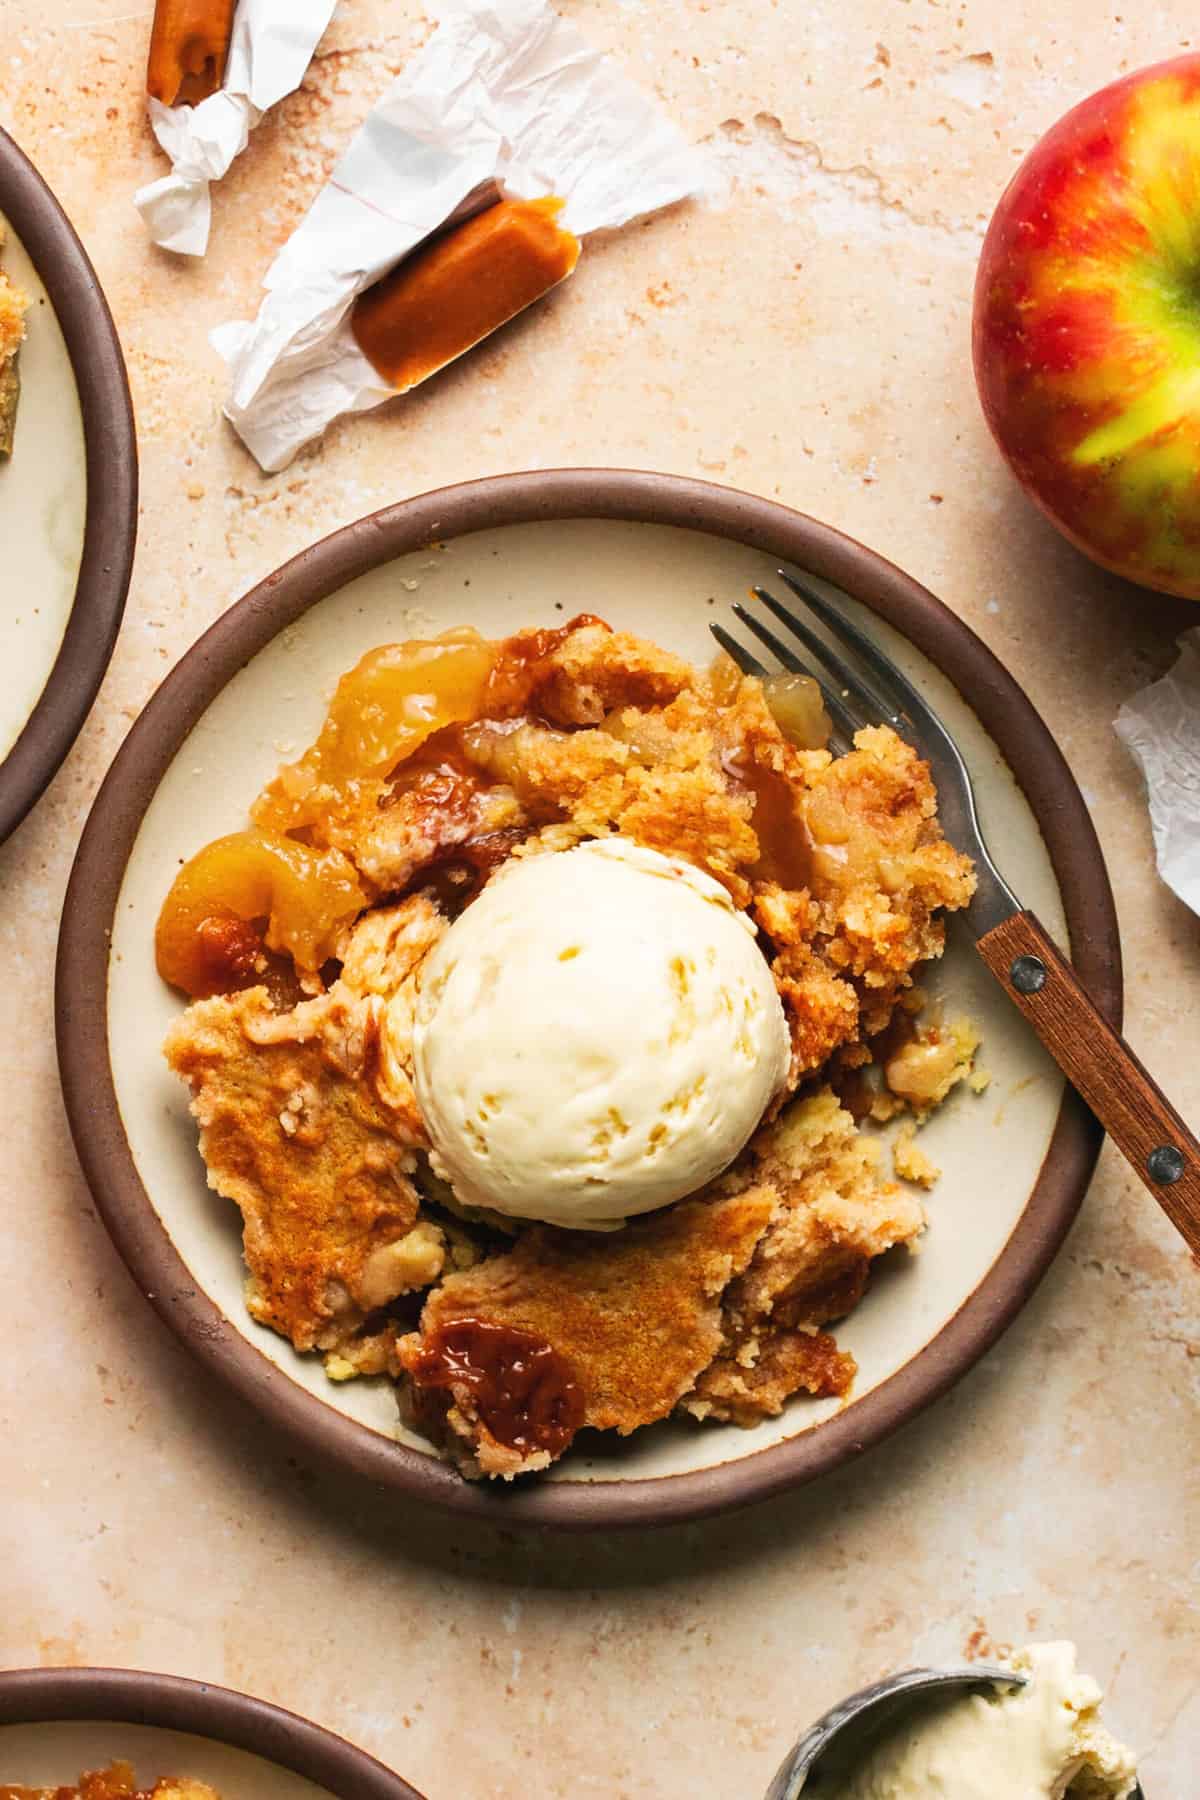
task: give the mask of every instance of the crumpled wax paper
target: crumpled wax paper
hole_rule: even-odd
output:
[[[1180,656],[1170,671],[1121,707],[1114,728],[1142,769],[1146,783],[1157,864],[1161,877],[1192,910],[1200,914],[1200,630],[1200,626],[1185,633],[1179,642]]]
[[[241,0],[236,11],[222,89],[195,105],[167,106],[151,96],[146,100],[154,134],[173,165],[171,173],[137,191],[134,201],[157,245],[179,253],[202,257],[207,247],[211,221],[210,183],[220,179],[247,144],[250,132],[273,104],[298,88],[335,9],[336,0]]]
[[[682,199],[702,186],[700,157],[652,102],[543,0],[460,0],[367,118],[308,213],[267,272],[264,298],[255,321],[224,324],[210,338],[232,371],[226,415],[265,471],[281,469],[337,416],[377,406],[395,394],[358,348],[347,316],[355,298],[437,228],[495,199],[498,186],[513,197],[561,196],[566,203],[559,223],[578,236],[620,225]]]

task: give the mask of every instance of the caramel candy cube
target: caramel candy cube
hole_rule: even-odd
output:
[[[552,197],[531,201],[501,201],[422,246],[358,299],[352,315],[352,330],[361,350],[384,379],[399,391],[408,390],[475,345],[570,274],[578,261],[580,242],[556,223],[563,201]]]
[[[147,92],[166,105],[196,104],[219,90],[223,81],[233,27],[236,0],[157,0],[152,30],[147,71]]]

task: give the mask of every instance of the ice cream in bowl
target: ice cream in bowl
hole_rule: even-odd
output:
[[[1143,1800],[1134,1752],[1114,1737],[1100,1716],[1103,1693],[1096,1681],[1078,1669],[1075,1645],[1062,1641],[1030,1646],[1012,1656],[1004,1666],[904,1671],[850,1697],[820,1720],[785,1758],[766,1800],[1001,1800]]]

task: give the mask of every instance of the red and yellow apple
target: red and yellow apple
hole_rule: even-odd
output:
[[[1004,455],[1027,492],[1068,538],[1097,562],[1145,586],[1200,599],[1200,54],[1144,69],[1094,94],[1062,118],[1030,153],[1001,199],[985,240],[977,279],[973,334],[976,377],[987,421]]]

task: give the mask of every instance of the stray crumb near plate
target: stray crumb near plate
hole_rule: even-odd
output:
[[[409,606],[402,609],[397,615],[397,624],[403,631],[406,636],[418,637],[425,633],[432,634],[436,627],[436,621],[430,613],[416,606]],[[415,581],[404,580],[401,585],[409,592],[417,591],[419,583]]]
[[[984,1618],[976,1616],[973,1627],[963,1641],[963,1657],[967,1663],[981,1661],[992,1663],[1008,1661],[1012,1658],[1015,1646],[1008,1640],[995,1639]]]
[[[902,1126],[892,1146],[892,1153],[894,1172],[898,1178],[912,1182],[927,1189],[932,1187],[941,1176],[942,1171],[915,1142],[917,1124],[912,1119]]]

